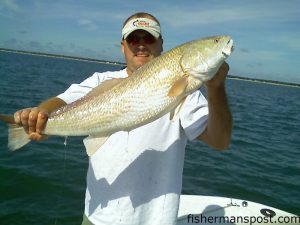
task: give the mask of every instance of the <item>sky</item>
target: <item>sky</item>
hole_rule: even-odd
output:
[[[209,0],[166,0],[162,1],[154,0],[150,1],[136,0],[129,1],[119,0],[7,0],[0,0],[0,48],[7,48],[93,58],[103,60],[125,62],[120,48],[121,32],[123,21],[133,13],[143,11],[149,12],[158,18],[160,22],[164,41],[164,52],[178,45],[188,41],[214,35],[230,35],[234,42],[235,50],[227,61],[230,66],[230,75],[296,83],[300,84],[300,0]]]

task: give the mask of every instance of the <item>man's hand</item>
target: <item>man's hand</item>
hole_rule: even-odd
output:
[[[28,108],[20,110],[14,113],[14,117],[15,123],[23,127],[25,131],[29,136],[31,140],[39,141],[43,140],[47,138],[47,136],[41,133],[44,129],[46,125],[48,119],[49,113],[47,110],[38,108],[39,107],[36,107],[32,108]]]
[[[56,97],[54,97],[41,103],[38,107],[22,109],[14,113],[14,120],[16,124],[23,127],[26,132],[31,140],[39,141],[43,140],[47,138],[47,136],[42,134],[42,131],[45,129],[48,118],[50,114],[50,113],[59,108],[66,105],[66,103],[62,100]]]
[[[217,88],[224,85],[225,80],[229,70],[229,66],[225,61],[221,66],[218,71],[212,79],[207,81],[206,84],[207,88]]]

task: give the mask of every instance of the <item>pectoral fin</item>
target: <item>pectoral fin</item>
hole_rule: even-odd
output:
[[[169,97],[175,97],[179,96],[184,92],[186,88],[188,83],[187,80],[188,76],[185,76],[181,78],[175,82],[169,91],[168,94]]]
[[[184,103],[186,99],[186,98],[187,97],[183,98],[179,105],[172,111],[170,113],[170,119],[171,121],[175,121],[179,114]]]
[[[83,140],[84,146],[85,144],[86,151],[88,156],[92,156],[106,141],[109,138],[107,137],[95,137],[89,136]]]

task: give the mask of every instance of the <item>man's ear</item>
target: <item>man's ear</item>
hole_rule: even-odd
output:
[[[121,43],[121,48],[123,55],[124,53],[124,40],[122,40]]]

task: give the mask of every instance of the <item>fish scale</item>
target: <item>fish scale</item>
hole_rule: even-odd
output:
[[[122,79],[106,81],[95,88],[83,98],[76,101],[61,108],[50,114],[45,128],[43,133],[47,135],[72,136],[85,136],[89,135],[92,145],[100,145],[93,148],[93,152],[101,146],[106,138],[117,131],[129,131],[136,128],[151,122],[170,112],[174,112],[175,108],[179,106],[187,95],[198,89],[203,83],[214,76],[227,57],[230,55],[233,49],[233,40],[228,36],[214,36],[186,43],[179,46],[155,58],[137,70],[129,77]],[[22,127],[18,127],[15,125],[9,127],[9,148],[14,151],[26,144],[29,140]],[[5,116],[1,115],[0,119],[5,121]]]

